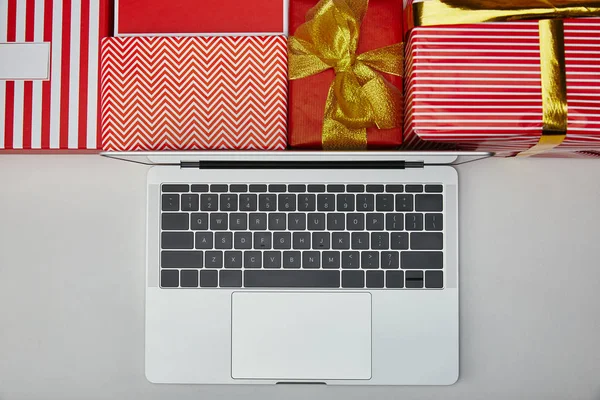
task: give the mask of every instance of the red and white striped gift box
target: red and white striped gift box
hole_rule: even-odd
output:
[[[449,146],[460,149],[494,151],[504,155],[512,155],[528,149],[537,144],[542,133],[543,121],[540,56],[539,27],[536,21],[445,26],[417,27],[410,32],[407,47],[405,144],[409,147],[422,149]],[[600,18],[565,20],[565,40],[568,110],[568,135],[564,142],[549,153],[600,151]]]
[[[110,0],[0,0],[0,102],[0,150],[90,150],[98,148],[98,54],[100,38],[108,35],[109,23],[108,7]]]
[[[286,113],[287,109],[287,61],[286,38],[282,36],[258,37],[119,37],[103,39],[101,53],[101,121],[103,150],[184,150],[207,149],[253,149],[284,150],[287,143]]]

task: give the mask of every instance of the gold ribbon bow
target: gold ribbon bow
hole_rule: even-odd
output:
[[[289,57],[289,80],[308,77],[331,68],[335,70],[335,78],[330,87],[325,108],[322,135],[323,148],[331,150],[354,149],[365,149],[367,145],[367,128],[389,129],[402,126],[402,92],[375,71],[379,71],[402,77],[403,65],[403,45],[399,43],[356,55],[358,45],[361,23],[367,10],[369,0],[322,0],[307,12],[306,20],[289,39],[288,51]]]
[[[543,130],[538,144],[526,151],[519,154],[519,156],[530,156],[542,153],[561,144],[567,136],[568,114],[566,72],[564,41],[564,28],[563,21],[556,18],[568,18],[600,16],[600,1],[572,0],[427,0],[413,4],[413,22],[415,26],[448,25],[531,19],[542,19],[539,24],[543,111]]]

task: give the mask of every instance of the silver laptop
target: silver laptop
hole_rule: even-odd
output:
[[[111,157],[153,164],[147,176],[147,226],[145,367],[147,380],[156,383],[219,384],[251,384],[322,383],[332,385],[451,385],[459,375],[458,178],[453,162],[488,157],[489,153],[409,153],[395,152],[231,152],[105,153]]]

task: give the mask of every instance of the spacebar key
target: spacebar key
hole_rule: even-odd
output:
[[[340,275],[339,271],[322,271],[274,270],[244,270],[244,287],[271,288],[276,287],[289,288],[340,288]]]

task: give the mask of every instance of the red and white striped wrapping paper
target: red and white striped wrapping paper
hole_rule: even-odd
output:
[[[539,32],[538,22],[534,21],[447,26],[417,27],[410,32],[407,47],[405,143],[412,148],[430,148],[450,146],[460,149],[492,151],[505,155],[512,155],[530,148],[539,142],[543,124]],[[567,75],[568,119],[568,135],[564,142],[550,153],[600,151],[600,18],[565,20],[565,44]]]
[[[208,149],[241,149],[282,150],[286,148],[287,138],[286,114],[287,110],[287,42],[285,36],[266,36],[262,37],[118,37],[104,39],[101,51],[101,109],[102,145],[105,150],[185,150]]]
[[[0,43],[50,42],[50,65],[49,80],[0,80],[0,150],[90,150],[99,148],[98,129],[98,54],[100,38],[108,35],[109,23],[108,12],[109,0],[0,0]],[[12,60],[0,60],[4,64]]]

